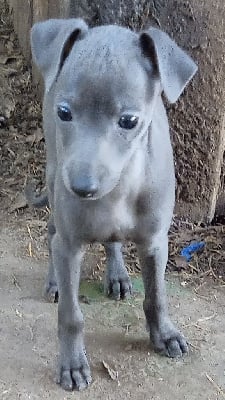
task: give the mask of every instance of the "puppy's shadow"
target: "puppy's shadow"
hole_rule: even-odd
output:
[[[144,328],[142,334],[141,332],[137,334],[131,333],[124,334],[123,332],[114,332],[112,328],[110,332],[98,333],[96,336],[96,332],[90,333],[86,332],[86,341],[87,345],[91,352],[96,353],[96,349],[97,349],[104,354],[108,352],[117,354],[124,353],[128,354],[137,352],[139,353],[147,354],[147,352],[153,352],[150,343],[148,334]]]

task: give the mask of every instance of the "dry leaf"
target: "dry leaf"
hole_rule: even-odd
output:
[[[34,143],[38,143],[44,138],[43,133],[43,131],[39,128],[38,127],[34,133],[27,136],[25,140],[26,140],[26,143],[32,143],[30,144],[34,145]]]
[[[108,363],[106,363],[103,359],[102,363],[104,367],[107,371],[109,375],[112,380],[117,381],[118,379],[118,371],[116,371],[109,366]]]
[[[44,138],[43,134],[43,130],[41,128],[37,128],[34,134],[35,136],[35,142],[38,143]]]
[[[179,271],[184,270],[187,268],[187,262],[184,257],[183,257],[179,255],[175,256],[174,255],[174,260],[176,265],[176,269]]]
[[[15,312],[18,317],[22,318],[23,316],[21,312],[17,309],[15,309]]]
[[[10,211],[10,212],[14,212],[16,210],[24,208],[27,206],[27,201],[25,197],[22,193],[20,193],[16,196],[14,204],[11,206]]]
[[[0,64],[6,64],[9,58],[7,55],[1,55],[0,58]]]

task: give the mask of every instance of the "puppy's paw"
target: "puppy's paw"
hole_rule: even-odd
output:
[[[129,276],[126,270],[121,271],[117,273],[115,272],[107,274],[108,273],[106,273],[104,285],[104,290],[105,294],[111,297],[115,300],[125,299],[130,297],[132,294],[132,284]]]
[[[150,329],[150,339],[154,347],[155,351],[161,354],[169,357],[174,358],[180,357],[187,353],[188,353],[188,345],[183,335],[171,324],[164,326],[161,329],[153,325],[155,324],[151,324]]]
[[[44,295],[47,301],[51,303],[57,303],[58,301],[58,290],[57,283],[54,281],[49,281],[48,283],[47,281],[44,291]]]
[[[82,350],[75,353],[72,350],[68,357],[63,357],[59,364],[59,368],[58,373],[57,382],[64,390],[71,391],[74,389],[76,389],[80,391],[85,389],[90,385],[92,381],[91,374],[88,362],[86,356],[85,350]]]

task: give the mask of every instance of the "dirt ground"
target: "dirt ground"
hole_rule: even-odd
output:
[[[0,238],[0,359],[0,396],[1,400],[54,399],[101,399],[166,400],[195,399],[213,400],[225,398],[225,320],[224,316],[225,298],[225,287],[216,285],[206,281],[201,287],[186,287],[183,280],[171,273],[168,278],[168,287],[170,310],[174,320],[184,332],[190,344],[190,354],[182,360],[172,360],[158,356],[151,350],[145,329],[142,308],[142,287],[135,298],[129,301],[119,303],[106,299],[97,288],[94,292],[87,289],[88,283],[84,288],[84,294],[88,294],[89,304],[82,304],[86,322],[86,342],[94,380],[92,386],[84,392],[68,394],[54,383],[57,349],[56,325],[57,321],[57,305],[46,303],[43,297],[43,286],[48,262],[45,257],[36,258],[29,256],[30,237],[25,233],[26,217],[22,225],[13,216],[0,215],[2,223]],[[111,369],[112,379],[103,365],[103,360]]]
[[[140,269],[134,246],[130,243],[124,250],[126,264],[138,293],[129,301],[116,303],[104,297],[100,290],[105,258],[101,248],[90,247],[82,275],[90,280],[82,282],[81,291],[84,301],[82,305],[86,322],[86,342],[94,380],[92,385],[86,392],[69,394],[62,391],[54,382],[57,348],[56,326],[57,322],[57,305],[45,303],[43,296],[43,288],[47,267],[46,225],[48,210],[36,211],[28,209],[23,193],[24,184],[27,176],[32,175],[39,188],[44,185],[44,170],[45,164],[44,141],[41,128],[41,108],[35,90],[31,85],[30,68],[24,62],[5,7],[5,1],[0,0],[0,154],[0,361],[0,400],[68,399],[76,398],[83,399],[144,399],[165,400],[196,399],[213,400],[225,398],[225,319],[224,315],[225,297],[225,244],[224,225],[218,223],[211,226],[205,226],[175,219],[170,233],[170,250],[168,284],[170,311],[174,320],[184,332],[190,344],[190,354],[182,360],[171,360],[158,356],[151,350],[145,329],[142,308],[143,290],[139,273]],[[180,250],[194,240],[205,242],[204,252],[195,255],[189,263],[180,258]]]

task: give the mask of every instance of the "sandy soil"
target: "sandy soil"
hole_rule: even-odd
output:
[[[84,290],[89,297],[89,304],[82,304],[86,322],[86,342],[94,379],[92,386],[82,393],[66,393],[54,383],[57,354],[57,338],[56,334],[57,316],[57,305],[45,303],[42,293],[47,266],[46,257],[35,258],[28,255],[29,251],[30,235],[25,233],[26,221],[22,225],[20,219],[13,216],[0,215],[2,226],[0,236],[0,314],[1,318],[0,337],[0,396],[1,400],[22,399],[81,399],[143,399],[165,400],[196,399],[213,400],[225,398],[225,349],[225,320],[224,316],[225,296],[225,288],[205,282],[203,286],[194,288],[186,287],[183,280],[169,274],[168,287],[170,310],[174,320],[184,332],[190,342],[190,354],[182,360],[172,360],[161,357],[152,351],[144,325],[144,316],[142,310],[142,291],[131,301],[117,303],[107,299],[100,293],[89,292],[87,283]],[[114,370],[115,380],[111,379],[107,370],[102,365],[103,360]]]

